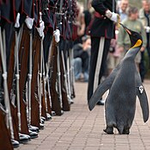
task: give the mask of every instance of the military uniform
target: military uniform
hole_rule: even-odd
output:
[[[92,2],[92,6],[95,10],[95,15],[93,23],[91,27],[90,36],[91,34],[91,49],[90,68],[89,76],[88,89],[88,100],[90,99],[93,93],[97,87],[100,82],[101,78],[104,74],[106,68],[106,63],[107,55],[109,50],[110,44],[110,40],[113,38],[115,38],[115,27],[114,22],[107,18],[105,14],[107,10],[109,10],[114,13],[116,5],[115,0],[93,0]]]

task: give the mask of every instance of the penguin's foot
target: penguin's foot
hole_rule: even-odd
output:
[[[114,134],[113,131],[113,127],[108,127],[107,125],[106,129],[102,130],[108,134]]]

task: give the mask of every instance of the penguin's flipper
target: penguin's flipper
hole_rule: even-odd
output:
[[[143,117],[144,122],[146,122],[148,120],[149,116],[149,108],[147,96],[145,89],[144,90],[143,86],[140,86],[139,88],[138,86],[137,93],[140,103],[140,105],[142,109]],[[142,89],[143,91],[141,94]]]
[[[110,86],[111,87],[114,80],[117,74],[120,67],[120,65],[118,65],[106,79],[100,84],[99,85],[88,102],[89,110],[92,110],[95,106],[98,101],[99,101],[100,97],[102,97],[102,96],[109,88],[110,90]]]
[[[148,119],[149,117],[149,107],[147,95],[145,90],[142,84],[141,79],[139,74],[137,72],[136,77],[136,93],[139,99],[141,108],[142,108],[143,119],[145,123]]]

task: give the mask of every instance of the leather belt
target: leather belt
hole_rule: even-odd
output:
[[[104,18],[104,15],[99,14],[101,13],[95,12],[94,16],[98,18]]]

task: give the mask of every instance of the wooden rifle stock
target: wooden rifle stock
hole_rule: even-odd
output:
[[[11,45],[10,55],[9,59],[8,70],[8,90],[9,94],[10,94],[12,86],[14,73],[14,58],[15,52],[14,54],[15,44],[15,34],[13,37],[13,41]]]
[[[40,37],[35,28],[35,32],[33,42],[33,67],[32,74],[31,89],[31,124],[35,126],[40,127],[40,123],[39,108],[39,100],[37,94],[38,96],[37,91],[37,80],[38,72],[38,68],[40,53],[40,48],[41,46]]]
[[[13,145],[12,147],[11,140],[10,131],[7,129],[6,124],[6,120],[5,119],[6,117],[4,109],[3,110],[2,106],[0,106],[0,149],[3,150],[13,150]]]
[[[52,66],[51,68],[52,65],[53,67],[53,63],[51,63],[51,58],[52,60],[51,56],[52,56],[51,52],[52,46],[52,41],[50,41],[50,45],[48,55],[48,59],[46,65],[46,78],[45,76],[46,80],[45,78],[46,82],[45,90],[45,94],[47,97],[47,112],[52,115],[52,102],[51,98],[50,85],[51,71]]]
[[[44,92],[45,89],[45,85],[44,80],[43,78],[42,85],[42,90],[43,88],[42,95],[42,108],[41,115],[47,119],[46,112],[46,104],[45,99],[47,99],[47,97],[44,97],[48,95],[45,95],[45,90]]]
[[[51,62],[52,65],[53,63],[52,69],[53,67],[52,73],[51,71],[51,76],[50,80],[51,86],[50,90],[51,92],[52,106],[52,110],[55,111],[56,115],[62,115],[62,110],[58,94],[56,90],[56,86],[57,70],[57,48],[56,43],[54,37],[52,40],[52,44],[51,49],[52,47],[51,52],[51,59],[52,57]]]
[[[50,93],[49,92],[51,91],[47,92],[49,90],[50,90],[50,85],[49,87],[48,83],[49,84],[48,82],[46,88],[47,90],[46,89],[47,99],[47,112],[52,115],[51,101],[51,95],[49,95]],[[49,78],[48,81],[49,82]],[[49,89],[48,89],[48,88],[49,88]]]
[[[18,141],[19,141],[19,126],[17,112],[17,108],[16,106],[12,104],[11,100],[11,96],[10,95],[13,83],[14,71],[14,55],[15,43],[16,43],[15,39],[15,35],[14,34],[13,39],[11,46],[9,61],[8,70],[8,79],[7,77],[8,81],[8,91],[10,99],[10,103],[12,118],[13,122],[11,123],[13,123],[14,135],[14,139]]]
[[[20,92],[20,101],[21,117],[21,133],[28,134],[29,134],[27,119],[26,109],[26,105],[24,99],[24,90],[27,76],[28,68],[28,63],[29,47],[30,43],[28,42],[30,42],[29,31],[25,24],[24,24],[22,37],[21,42],[19,53],[20,57],[20,61],[21,65],[20,70],[20,78],[19,82]]]
[[[50,113],[50,101],[48,93],[47,89],[48,90],[46,87],[48,87],[49,82],[48,84],[49,81],[46,80],[48,80],[46,76],[49,76],[47,75],[46,74],[45,68],[48,67],[44,64],[45,60],[44,62],[44,56],[43,58],[43,72],[42,81],[43,85],[42,83],[43,88],[41,89],[43,89],[42,96],[42,116],[43,116],[47,119],[48,119],[47,116],[46,112],[47,113]]]
[[[10,129],[7,128],[6,123],[6,113],[4,109],[3,108],[2,104],[0,102],[0,148],[1,150],[5,150],[10,149],[8,150],[13,150],[13,147],[11,142],[11,138]],[[1,61],[1,57],[0,59],[0,70],[2,70],[1,64],[2,66]],[[1,85],[1,81],[0,83]]]
[[[41,48],[39,60],[39,94],[40,108],[40,118],[42,116],[46,118],[46,108],[45,97],[45,93],[44,92],[45,88],[44,85],[45,87],[44,78],[44,72],[43,74],[44,70],[44,66],[43,68],[44,64],[42,63],[44,62],[43,58],[44,60],[43,45],[43,39],[41,39]]]
[[[11,103],[10,102],[11,112],[13,123],[14,135],[14,139],[18,141],[19,141],[19,125],[17,113],[17,107]]]
[[[61,81],[62,89],[61,87],[62,93],[62,109],[65,111],[70,111],[70,105],[68,100],[66,87],[65,82],[66,78],[65,77],[65,70],[63,69],[65,69],[63,65],[62,55],[60,55],[60,63],[61,77]]]

